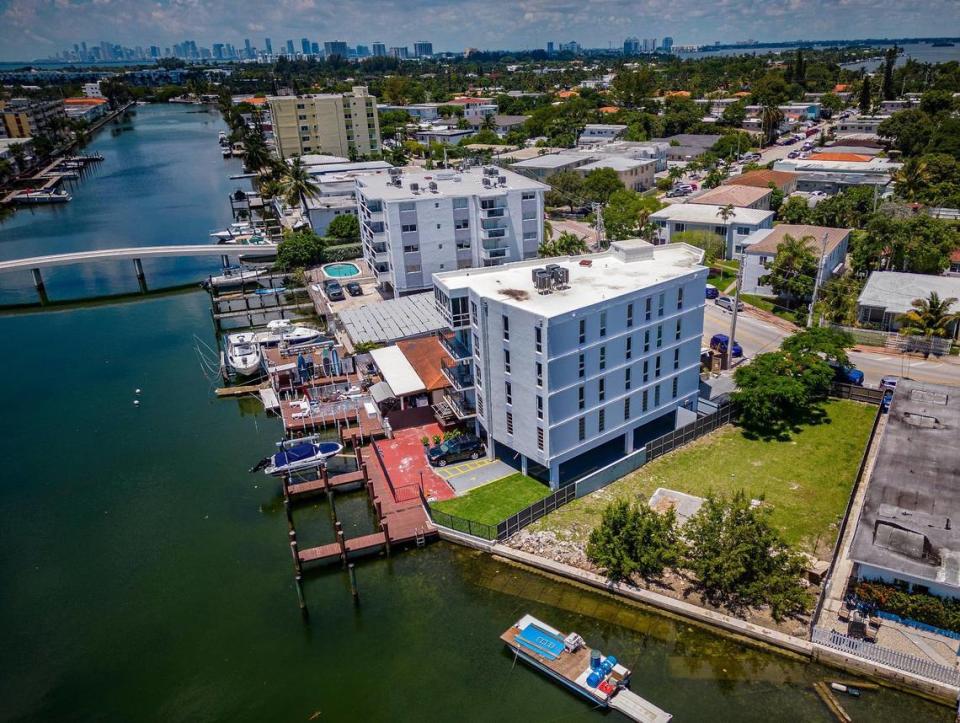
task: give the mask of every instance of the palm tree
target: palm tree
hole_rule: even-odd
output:
[[[716,215],[722,219],[726,223],[730,218],[734,218],[736,215],[735,206],[732,204],[727,204],[719,209]]]
[[[669,169],[668,173],[668,177],[670,181],[675,183],[677,181],[684,175],[684,170],[678,167],[674,166]]]
[[[761,124],[764,143],[768,145],[774,142],[778,134],[780,125],[784,119],[783,113],[778,106],[770,104],[763,107],[761,115]]]
[[[246,166],[249,171],[258,173],[270,164],[271,155],[269,150],[263,141],[262,137],[255,133],[249,133],[246,138],[244,143],[245,153],[244,161]]]
[[[498,125],[494,114],[486,115],[481,126],[483,130],[497,131]]]
[[[901,324],[900,333],[913,336],[949,338],[951,331],[950,327],[960,320],[960,312],[950,312],[951,307],[958,302],[956,297],[940,298],[937,292],[931,292],[927,298],[918,298],[911,302],[912,310],[900,315]]]
[[[914,200],[917,195],[929,185],[930,177],[928,166],[926,162],[920,158],[910,158],[894,174],[897,192],[904,198],[908,200]]]
[[[298,206],[302,199],[317,198],[321,193],[318,185],[309,173],[299,157],[295,157],[287,166],[280,180],[280,193],[289,206]]]
[[[543,236],[545,240],[549,241],[553,239],[554,233],[554,229],[552,223],[548,220],[545,219],[543,223]]]
[[[540,257],[544,258],[549,257],[577,255],[587,252],[588,248],[585,237],[580,237],[568,231],[564,231],[554,240],[544,241],[541,245],[538,252]]]

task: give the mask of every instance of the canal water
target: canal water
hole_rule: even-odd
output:
[[[683,721],[831,721],[811,683],[838,673],[776,654],[760,652],[672,619],[510,566],[487,556],[442,543],[357,564],[361,603],[354,607],[344,572],[336,567],[307,576],[308,620],[298,611],[282,505],[276,483],[246,470],[277,441],[281,428],[252,402],[215,399],[196,355],[194,335],[210,343],[213,333],[206,294],[189,292],[117,303],[0,316],[5,375],[0,453],[0,721],[405,721],[600,720],[601,713],[511,658],[497,636],[527,611],[563,630],[572,630],[634,669],[634,689]],[[905,694],[882,690],[843,701],[856,721],[949,721],[950,711]],[[176,224],[204,228],[223,203],[220,158],[205,166],[180,153],[178,174],[203,176],[183,183],[208,189],[196,217]],[[322,502],[295,513],[302,544],[314,545],[332,540],[329,509]],[[367,533],[374,523],[362,493],[337,499],[349,535]],[[163,107],[155,116],[176,118],[189,136],[210,119]],[[143,227],[168,223],[147,192],[139,201]]]

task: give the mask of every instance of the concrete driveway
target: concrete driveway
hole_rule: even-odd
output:
[[[442,478],[460,495],[475,488],[515,473],[515,469],[499,460],[490,460],[483,458],[476,460],[469,460],[444,467],[434,467],[433,472]]]

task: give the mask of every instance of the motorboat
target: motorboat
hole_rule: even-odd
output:
[[[253,376],[261,370],[262,360],[262,354],[260,346],[256,341],[255,334],[250,333],[231,334],[227,338],[226,361],[229,368],[236,374],[243,376]]]
[[[231,223],[230,226],[223,230],[213,232],[209,234],[211,238],[219,240],[228,240],[240,235],[253,233],[255,230],[250,222],[246,221]]]
[[[61,203],[72,200],[72,196],[63,190],[53,190],[49,191],[37,190],[28,190],[19,193],[13,197],[16,203],[31,204]]]
[[[275,346],[283,342],[292,346],[306,344],[317,339],[322,335],[319,330],[308,326],[296,325],[286,319],[279,319],[268,322],[266,331],[259,332],[255,335],[260,346]]]
[[[204,287],[220,289],[239,287],[246,283],[253,282],[258,278],[268,273],[268,268],[246,268],[239,266],[225,267],[222,274],[209,277],[204,283]]]
[[[262,470],[266,475],[282,475],[297,471],[324,466],[329,458],[339,454],[344,446],[336,442],[322,441],[315,437],[307,437],[302,439],[285,441],[278,444],[280,450],[276,453],[261,460],[249,471],[254,472]]]

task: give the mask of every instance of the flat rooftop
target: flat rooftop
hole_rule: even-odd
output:
[[[572,163],[582,163],[591,159],[591,155],[580,153],[569,152],[567,153],[555,153],[540,155],[513,163],[514,168],[528,168],[543,169],[560,168],[568,165]]]
[[[726,225],[738,223],[744,223],[755,225],[763,222],[774,215],[772,211],[736,207],[726,223],[719,213],[724,206],[714,204],[698,203],[682,203],[670,205],[652,214],[651,219],[705,224]]]
[[[577,170],[586,171],[605,168],[609,168],[618,171],[625,171],[650,165],[656,163],[656,159],[650,158],[645,158],[637,159],[621,156],[607,156],[591,162],[579,167]]]
[[[956,587],[960,586],[960,514],[960,399],[960,388],[918,382],[901,378],[895,393],[851,549],[850,558],[857,562],[930,582]]]
[[[931,292],[936,292],[942,300],[949,298],[960,298],[960,278],[954,277],[887,271],[876,271],[871,273],[858,299],[857,305],[884,308],[890,313],[905,313],[912,310],[912,300],[928,298]],[[960,301],[951,306],[950,312],[960,312]]]
[[[375,301],[366,305],[337,312],[340,322],[354,345],[365,343],[385,343],[407,338],[431,334],[447,327],[437,307],[432,293],[427,292],[388,300]]]
[[[484,176],[483,168],[472,168],[463,172],[451,170],[404,172],[400,177],[401,183],[399,187],[391,184],[391,177],[385,170],[357,177],[357,184],[366,197],[387,200],[414,200],[447,196],[487,195],[492,196],[502,195],[509,190],[525,190],[546,191],[548,186],[506,169],[498,168],[496,176]],[[481,181],[485,177],[495,181],[500,175],[506,178],[506,186],[485,187]],[[433,192],[427,187],[430,182],[437,183],[437,191]],[[414,193],[410,184],[417,184],[418,192]]]
[[[435,283],[449,290],[470,289],[484,297],[546,317],[564,315],[606,300],[613,299],[706,269],[701,264],[703,251],[683,243],[654,246],[638,239],[613,242],[609,251],[580,256],[530,260],[494,267],[468,269],[434,274]],[[532,278],[532,270],[549,264],[556,264],[569,270],[569,288],[555,290],[547,294],[538,293]]]

